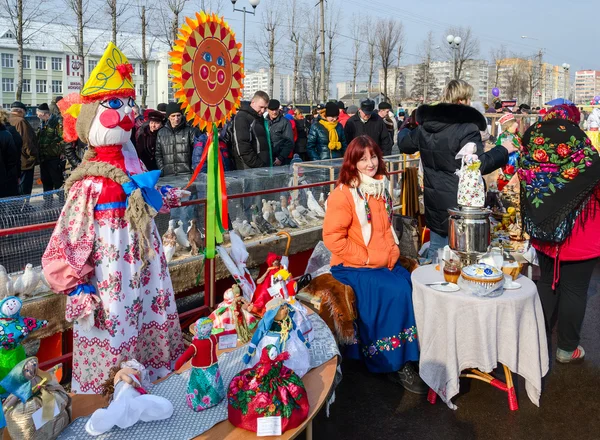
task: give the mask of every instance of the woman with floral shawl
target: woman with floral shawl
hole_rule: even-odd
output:
[[[531,242],[538,252],[541,272],[538,288],[548,329],[551,332],[555,312],[558,323],[558,347],[555,359],[562,363],[575,363],[583,361],[586,352],[580,345],[580,332],[586,308],[587,294],[592,273],[600,253],[600,157],[587,136],[579,127],[580,115],[575,106],[562,105],[551,108],[542,121],[531,126],[523,136],[524,150],[520,160],[518,173],[521,180],[521,200],[524,229],[531,237]]]

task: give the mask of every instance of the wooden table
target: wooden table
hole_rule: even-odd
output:
[[[336,356],[320,366],[309,371],[302,379],[307,392],[310,407],[307,419],[298,427],[287,431],[280,436],[264,437],[266,439],[280,439],[284,440],[296,438],[300,433],[306,430],[306,440],[312,440],[312,421],[325,403],[333,385],[339,358]],[[233,440],[256,439],[256,433],[235,427],[227,420],[219,423],[207,431],[194,438],[198,440]],[[92,394],[72,394],[72,419],[91,415],[96,409],[104,407],[109,404],[103,396]],[[183,367],[172,374],[180,374],[190,368],[191,361],[188,361]],[[12,439],[5,428],[2,439],[8,440]],[[225,352],[233,351],[233,349],[218,350],[218,355]],[[238,342],[238,348],[243,345]],[[157,383],[167,378],[160,379]]]
[[[310,408],[308,416],[304,423],[298,427],[287,431],[278,437],[264,437],[268,439],[295,439],[302,431],[306,430],[306,440],[312,440],[312,421],[325,403],[334,381],[338,360],[336,356],[324,364],[308,372],[302,379],[307,391]],[[194,438],[198,440],[231,440],[256,439],[256,433],[235,427],[226,419],[199,436]],[[73,395],[72,414],[74,420],[79,417],[90,416],[96,409],[106,406],[106,400],[100,395]],[[186,364],[178,373],[185,371],[190,366]],[[5,429],[4,439],[10,439]]]

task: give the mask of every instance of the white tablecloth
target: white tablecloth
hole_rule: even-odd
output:
[[[476,368],[484,372],[491,372],[499,362],[526,380],[526,391],[531,401],[538,406],[541,393],[541,379],[549,370],[548,352],[542,307],[534,283],[522,275],[517,281],[523,286],[517,290],[507,290],[498,298],[479,298],[463,290],[455,292],[439,292],[424,285],[443,280],[443,274],[435,270],[433,265],[419,267],[412,273],[413,291],[413,301],[420,347],[420,376],[453,410],[457,407],[450,401],[459,391],[459,376],[462,370]]]

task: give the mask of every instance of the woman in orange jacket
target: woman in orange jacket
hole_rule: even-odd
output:
[[[412,364],[420,358],[412,300],[412,287],[408,271],[398,264],[399,255],[398,240],[392,225],[392,200],[388,191],[389,183],[381,149],[369,136],[359,136],[351,142],[345,154],[337,186],[328,199],[323,231],[324,244],[332,252],[331,272],[336,280],[354,289],[358,311],[356,344],[351,345],[348,353],[350,357],[363,359],[370,372],[388,373],[391,379],[402,384],[409,391],[421,394],[427,393],[427,386],[421,381]]]

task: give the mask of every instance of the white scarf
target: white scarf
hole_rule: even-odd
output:
[[[354,201],[356,213],[360,223],[364,242],[367,247],[369,245],[372,233],[372,226],[368,219],[365,204],[371,196],[378,199],[386,197],[386,190],[389,186],[389,180],[384,176],[380,179],[375,179],[359,172],[360,183],[356,182],[349,187],[351,193]],[[393,226],[390,223],[390,228],[396,244],[400,244]],[[358,193],[357,187],[366,199],[366,202]]]

